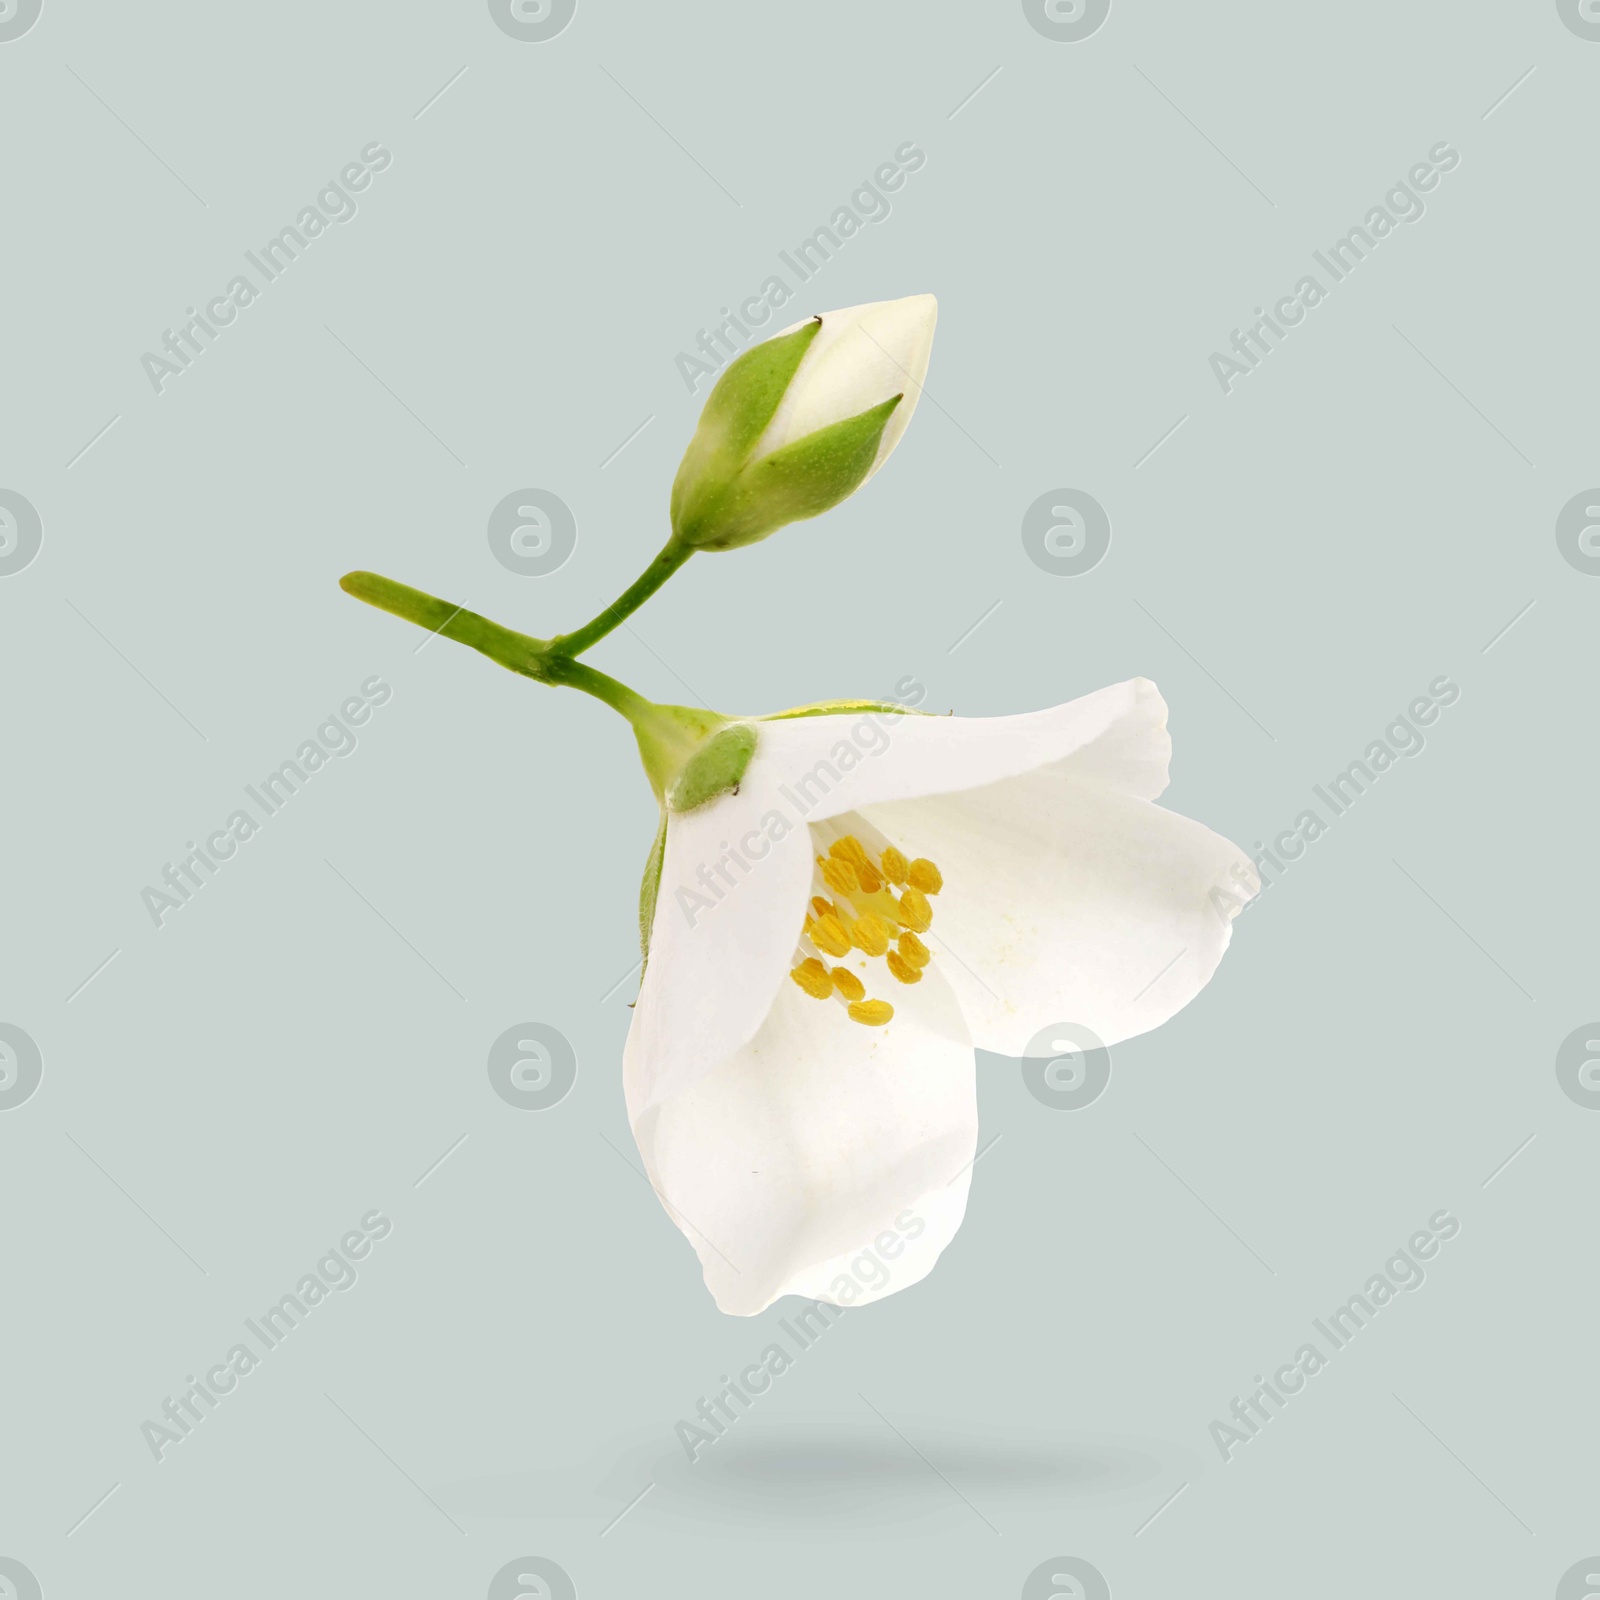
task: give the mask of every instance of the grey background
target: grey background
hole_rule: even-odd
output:
[[[39,509],[43,550],[0,584],[5,839],[1,1016],[41,1047],[43,1084],[0,1120],[0,1553],[32,1570],[47,1595],[478,1595],[516,1557],[557,1561],[583,1595],[1013,1594],[1052,1556],[1090,1561],[1117,1595],[1544,1595],[1595,1550],[1594,1159],[1600,1116],[1561,1093],[1556,1048],[1595,1015],[1594,618],[1600,583],[1557,552],[1557,512],[1595,482],[1594,97],[1600,53],[1548,4],[1118,4],[1091,38],[1049,41],[1019,7],[580,5],[556,38],[517,43],[482,6],[115,7],[46,0],[37,24],[0,48],[1,483]],[[699,559],[592,659],[653,695],[747,712],[922,680],[932,707],[1009,713],[1147,673],[1172,703],[1174,806],[1248,846],[1281,830],[1440,673],[1461,699],[1241,920],[1218,980],[1168,1027],[1116,1049],[1109,1089],[1081,1112],[1047,1110],[1008,1061],[981,1061],[982,1155],[965,1228],[926,1283],[842,1322],[691,1468],[673,1424],[777,1337],[777,1317],[725,1319],[637,1169],[619,1092],[637,887],[654,811],[624,727],[582,696],[549,693],[345,599],[337,575],[368,565],[540,634],[575,625],[621,590],[661,541],[670,476],[699,409],[673,359],[909,139],[928,162],[800,294],[794,314],[931,289],[942,303],[928,396],[891,466],[844,509],[743,552]],[[333,1297],[158,1465],[138,1428],[373,1207],[394,1221],[350,1292]],[[373,139],[394,153],[359,205],[157,398],[138,361]],[[158,932],[139,892],[374,673],[395,693],[335,761]],[[1206,360],[1442,139],[1462,163],[1280,350],[1224,397]],[[1206,1429],[1442,1207],[1462,1233],[1272,1425],[1223,1465]],[[1023,512],[1058,486],[1094,495],[1113,524],[1110,553],[1084,576],[1046,575],[1023,550]],[[526,1020],[558,1029],[577,1055],[576,1086],[550,1110],[514,1110],[489,1084],[489,1046]],[[517,576],[490,552],[489,512],[530,485],[572,508],[577,548],[554,574]]]

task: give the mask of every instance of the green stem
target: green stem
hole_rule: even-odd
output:
[[[377,574],[357,570],[340,579],[341,589],[356,598],[435,633],[471,647],[507,669],[541,682],[550,683],[549,643],[506,628],[468,610]]]
[[[569,634],[560,635],[550,641],[551,652],[566,657],[576,657],[604,637],[635,611],[684,565],[693,553],[692,547],[670,540],[651,564],[626,592],[588,623]]]
[[[651,702],[609,675],[565,656],[551,655],[548,660],[549,683],[578,689],[608,704],[628,720],[633,729],[643,765],[658,801],[664,801],[668,789],[706,739],[725,725],[728,719],[716,713],[696,708]]]
[[[359,570],[340,579],[341,589],[354,597],[437,634],[473,648],[504,667],[543,684],[575,688],[609,705],[631,723],[651,786],[660,800],[701,744],[729,720],[716,713],[695,708],[654,703],[616,679],[573,658],[570,641],[599,636],[639,604],[688,558],[670,547],[610,612],[576,634],[548,642],[510,630],[466,609],[377,574]]]
[[[609,705],[637,728],[642,721],[647,721],[655,705],[620,681],[583,663],[552,654],[545,662],[548,683],[577,689]]]

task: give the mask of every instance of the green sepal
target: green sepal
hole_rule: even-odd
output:
[[[788,523],[817,516],[843,501],[865,480],[873,465],[884,428],[903,395],[897,395],[877,406],[804,436],[741,470],[710,511],[694,542],[705,550],[726,550],[757,542]]]
[[[660,820],[641,883],[639,906],[640,947],[644,964],[648,959],[651,933],[660,886],[667,829],[667,813],[664,806],[660,814]]]
[[[667,808],[676,812],[688,811],[737,789],[756,747],[757,737],[755,726],[747,722],[729,724],[707,739],[687,761],[675,779],[666,797]]]
[[[703,409],[697,430],[684,454],[673,485],[670,504],[671,527],[685,544],[699,545],[695,534],[749,457],[773,416],[822,323],[818,316],[792,332],[766,341],[739,356],[716,383]]]
[[[644,963],[648,963],[651,933],[660,889],[669,813],[688,811],[737,789],[757,745],[757,734],[753,724],[742,722],[726,725],[706,739],[690,757],[672,781],[664,796],[658,828],[641,881],[639,904],[640,945]]]
[[[877,713],[909,715],[932,715],[898,703],[859,699],[842,699],[815,703],[764,715],[756,720],[771,721],[820,716]]]
[[[633,720],[635,734],[645,770],[658,801],[665,804],[668,793],[687,764],[706,740],[728,724],[731,719],[705,709],[672,705],[649,705],[639,711]]]

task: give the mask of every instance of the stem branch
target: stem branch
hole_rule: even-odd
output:
[[[507,669],[545,683],[551,682],[548,642],[506,628],[468,610],[375,573],[358,571],[347,574],[340,580],[341,589],[356,598],[442,636],[471,647]]]
[[[552,653],[569,659],[578,656],[609,633],[651,597],[693,555],[693,547],[679,544],[670,539],[645,572],[616,600],[589,622],[571,633],[557,636],[549,642]]]
[[[583,663],[552,654],[546,661],[547,683],[579,689],[610,706],[636,727],[655,710],[653,703],[616,679]]]
[[[611,630],[655,591],[685,562],[692,551],[669,543],[646,572],[613,606],[577,632],[546,641],[510,630],[466,609],[377,574],[363,571],[348,573],[339,581],[344,592],[429,631],[469,646],[506,668],[543,684],[576,688],[613,708],[631,724],[647,774],[658,799],[664,797],[673,780],[704,740],[728,721],[719,714],[701,709],[653,703],[616,679],[575,659],[577,653]]]

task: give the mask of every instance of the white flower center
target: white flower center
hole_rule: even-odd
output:
[[[829,966],[822,958],[841,959],[855,949],[871,960],[882,958],[895,981],[907,985],[918,983],[932,955],[918,935],[930,927],[933,915],[928,896],[937,895],[944,883],[938,867],[925,857],[909,860],[895,847],[887,844],[874,859],[854,833],[833,838],[825,855],[816,856],[817,875],[797,950],[798,961],[789,975],[804,992],[822,1001],[833,997],[845,1004],[850,1019],[868,1026],[883,1026],[895,1013],[890,1002],[867,997],[865,986],[857,973],[842,965]]]

